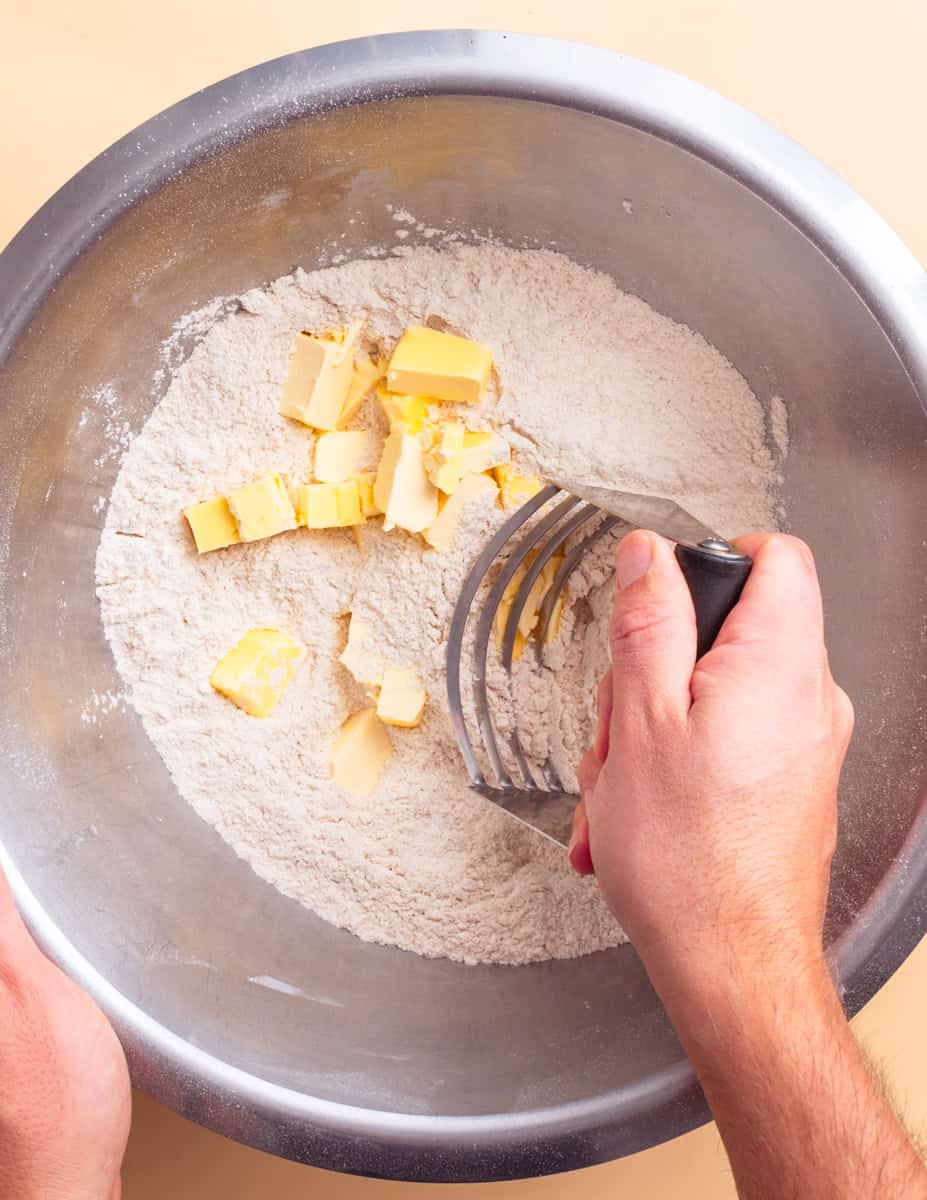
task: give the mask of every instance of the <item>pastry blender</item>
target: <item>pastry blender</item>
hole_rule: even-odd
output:
[[[525,573],[512,599],[501,640],[501,661],[506,673],[511,673],[519,621],[529,596],[554,555],[563,556],[546,589],[539,611],[533,647],[540,661],[557,601],[566,582],[588,550],[616,526],[649,528],[675,542],[675,554],[693,597],[697,628],[697,651],[699,658],[711,647],[725,618],[737,602],[753,562],[672,500],[558,481],[547,485],[513,514],[487,544],[468,573],[454,612],[448,637],[446,677],[450,714],[471,786],[513,816],[565,846],[577,796],[565,790],[550,759],[537,765],[528,762],[516,726],[502,738],[492,717],[487,680],[488,651],[497,613],[520,568]],[[464,635],[472,619],[475,623],[469,680],[477,735],[472,738],[462,703]],[[482,586],[497,561],[500,568],[480,605],[474,606]]]

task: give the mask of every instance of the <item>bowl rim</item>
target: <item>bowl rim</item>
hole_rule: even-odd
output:
[[[643,130],[714,165],[782,213],[841,271],[893,345],[927,414],[927,273],[881,217],[839,177],[789,138],[736,104],[676,73],[611,51],[534,35],[461,29],[386,34],[338,42],[283,56],[235,74],[182,100],[134,129],[87,165],[46,202],[0,254],[0,363],[8,356],[40,304],[75,259],[142,196],[162,186],[204,157],[268,127],[337,107],[428,95],[480,95],[547,103],[604,117]],[[702,1124],[711,1115],[685,1059],[632,1087],[541,1110],[463,1117],[398,1114],[321,1100],[261,1079],[199,1049],[155,1021],[106,981],[52,922],[0,841],[0,859],[21,912],[43,950],[91,993],[113,1022],[125,1046],[136,1084],[193,1120],[259,1149],[333,1170],[408,1181],[488,1181],[549,1174],[583,1167],[650,1147]],[[862,1007],[905,959],[923,935],[927,910],[927,810],[921,808],[900,854],[865,906],[830,950],[849,1016]]]

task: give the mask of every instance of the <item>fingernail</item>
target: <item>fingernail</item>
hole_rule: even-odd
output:
[[[649,535],[643,532],[637,531],[626,536],[619,546],[616,561],[616,572],[619,588],[626,588],[646,574],[650,567],[653,555],[652,541]]]

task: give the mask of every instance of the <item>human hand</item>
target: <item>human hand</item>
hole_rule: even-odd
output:
[[[711,980],[724,971],[779,968],[795,970],[821,956],[822,930],[836,830],[836,787],[854,723],[852,705],[830,674],[824,642],[821,600],[812,554],[799,540],[781,535],[750,535],[736,545],[755,562],[742,596],[711,650],[696,664],[696,631],[691,598],[669,543],[652,533],[638,530],[625,538],[618,550],[616,599],[610,628],[612,670],[600,684],[598,731],[579,768],[583,799],[576,812],[569,859],[577,871],[596,874],[609,905],[630,936],[660,992]]]
[[[117,1200],[120,1195],[120,1168],[129,1130],[131,1103],[129,1079],[122,1049],[109,1023],[94,1002],[39,951],[15,910],[7,883],[0,871],[0,1197],[29,1200]]]

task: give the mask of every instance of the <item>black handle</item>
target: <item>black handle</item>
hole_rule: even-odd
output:
[[[701,658],[712,646],[726,618],[737,602],[752,568],[752,560],[748,557],[723,548],[727,544],[720,541],[716,543],[708,542],[695,546],[676,544],[675,554],[693,598],[697,627],[697,658]]]

